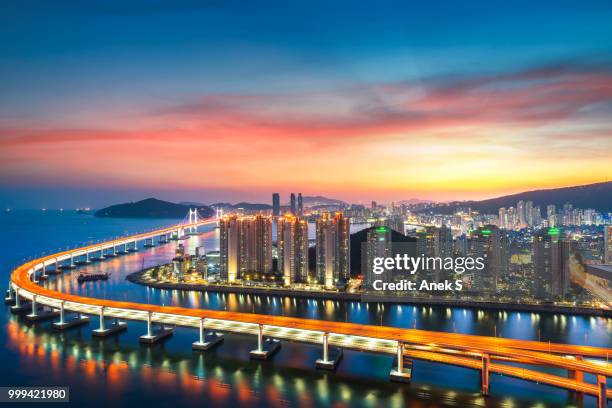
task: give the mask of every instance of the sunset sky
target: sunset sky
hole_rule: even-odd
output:
[[[467,2],[266,2],[224,1],[196,2],[166,1],[37,2],[32,0],[0,4],[0,206],[17,207],[97,206],[154,196],[176,201],[270,201],[271,192],[302,192],[306,195],[323,195],[355,202],[400,200],[414,198],[440,200],[484,198],[533,189],[575,185],[610,180],[612,168],[612,2],[473,1]]]

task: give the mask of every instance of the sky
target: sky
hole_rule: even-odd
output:
[[[151,197],[204,202],[271,201],[271,192],[280,192],[285,202],[290,191],[327,196],[358,203],[395,201],[414,198],[433,200],[481,199],[529,190],[609,181],[612,173],[612,4],[608,1],[472,1],[468,2],[252,1],[38,1],[0,2],[0,206],[15,208],[99,206]]]

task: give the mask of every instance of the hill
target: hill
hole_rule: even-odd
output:
[[[242,202],[235,204],[219,202],[220,203],[215,203],[210,205],[211,207],[227,209],[235,210],[241,208],[245,210],[252,211],[264,211],[271,210],[272,206],[267,204],[255,203]]]
[[[591,208],[603,213],[612,212],[612,181],[579,186],[549,189],[536,190],[479,201],[474,201],[452,202],[434,207],[433,211],[439,213],[451,213],[460,208],[464,208],[468,207],[479,212],[489,214],[497,214],[499,208],[503,207],[516,206],[517,202],[521,200],[526,201],[532,201],[535,205],[543,207],[550,204],[554,205],[559,209],[566,203],[570,203],[576,208]],[[432,210],[431,207],[426,210]]]
[[[95,211],[94,216],[99,217],[130,218],[172,218],[181,219],[186,217],[190,208],[195,208],[192,206],[178,204],[152,198],[139,201],[114,205]],[[197,209],[200,215],[205,218],[213,216],[214,212],[210,207],[204,206],[198,206]]]

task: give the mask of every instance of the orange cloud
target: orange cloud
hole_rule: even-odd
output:
[[[308,192],[340,195],[350,199],[366,197],[397,199],[415,196],[437,199],[484,197],[531,188],[559,186],[598,181],[610,176],[609,161],[612,151],[612,124],[609,105],[612,100],[612,72],[603,68],[563,67],[532,70],[500,76],[458,80],[435,80],[372,85],[332,91],[279,95],[208,95],[177,105],[158,109],[133,117],[102,117],[99,129],[37,128],[27,123],[0,128],[0,182],[4,184],[28,183],[117,186],[124,187],[136,185],[147,188],[237,188],[265,192],[293,187]]]

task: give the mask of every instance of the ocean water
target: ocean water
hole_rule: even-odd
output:
[[[476,371],[415,360],[413,383],[395,384],[387,380],[393,357],[347,350],[336,372],[322,372],[314,369],[314,363],[322,352],[315,346],[284,342],[281,351],[268,362],[251,362],[247,353],[255,347],[256,338],[229,334],[220,347],[205,353],[191,351],[191,343],[197,339],[197,330],[178,328],[167,342],[152,346],[139,346],[138,337],[146,331],[145,324],[130,322],[128,331],[118,336],[103,340],[91,338],[91,330],[98,325],[96,317],[86,326],[61,333],[52,330],[49,322],[30,325],[4,308],[0,315],[2,326],[0,333],[1,386],[53,385],[70,387],[72,402],[94,406],[125,406],[142,405],[271,407],[290,406],[385,407],[478,406],[496,407],[547,406],[595,406],[595,399],[551,387],[495,375],[491,377],[491,396],[480,396],[480,374]],[[484,335],[496,334],[506,337],[611,347],[612,319],[557,314],[505,312],[458,308],[358,303],[241,295],[157,290],[126,282],[125,276],[144,267],[169,261],[177,243],[168,244],[83,267],[89,270],[111,272],[111,280],[78,285],[73,272],[57,276],[45,284],[54,289],[96,297],[199,308],[263,313]],[[123,219],[100,219],[72,212],[14,211],[0,214],[0,272],[7,285],[11,268],[29,257],[113,237],[140,232],[172,224],[175,220]],[[210,250],[218,249],[218,230],[207,228],[200,236],[184,241],[187,251],[193,253],[198,245]]]

